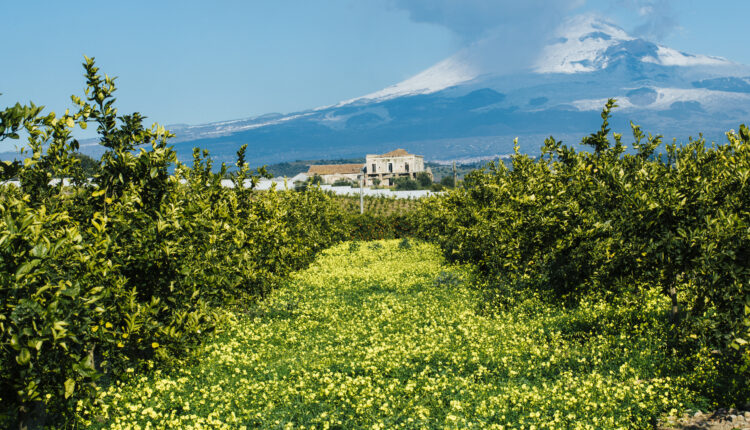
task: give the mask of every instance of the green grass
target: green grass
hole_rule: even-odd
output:
[[[204,355],[194,366],[146,375],[136,375],[103,393],[100,408],[82,413],[86,426],[112,428],[384,428],[649,428],[659,415],[690,406],[694,396],[682,379],[664,376],[669,360],[651,334],[660,327],[652,323],[663,305],[657,295],[646,294],[636,314],[608,303],[590,303],[570,312],[529,299],[493,314],[478,312],[482,299],[470,287],[470,271],[446,264],[434,246],[412,241],[410,248],[393,240],[350,245],[346,243],[325,251],[306,271],[295,274],[290,283],[244,315],[236,315],[229,330],[208,342]]]

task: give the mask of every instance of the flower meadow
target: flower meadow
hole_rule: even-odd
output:
[[[226,331],[207,340],[201,357],[189,366],[132,375],[100,392],[97,406],[78,410],[83,427],[121,429],[363,428],[374,429],[413,428],[591,428],[652,428],[659,416],[693,407],[699,399],[682,377],[670,376],[670,358],[654,333],[663,330],[657,317],[666,300],[657,293],[644,292],[639,313],[625,312],[615,303],[598,302],[567,311],[531,297],[499,311],[484,311],[469,268],[447,264],[435,245],[405,240],[343,243],[322,252],[308,269],[293,274],[291,280],[252,308],[229,314]]]

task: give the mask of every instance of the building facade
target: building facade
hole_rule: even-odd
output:
[[[309,177],[320,176],[323,184],[332,184],[338,180],[347,180],[357,183],[361,174],[362,164],[335,164],[333,165],[311,165],[306,175]]]
[[[391,186],[395,184],[396,179],[405,177],[415,179],[420,172],[427,172],[432,178],[431,169],[425,169],[423,156],[409,154],[405,149],[397,149],[382,155],[372,154],[366,156],[365,170],[366,186],[380,185],[381,186]]]
[[[364,165],[356,164],[311,165],[306,175],[310,177],[319,176],[323,184],[331,184],[342,179],[359,183],[363,171],[365,179],[364,185],[368,187],[373,186],[393,186],[398,178],[416,179],[418,174],[425,172],[432,178],[432,173],[429,168],[425,169],[423,156],[409,154],[405,149],[397,149],[385,154],[368,154]]]

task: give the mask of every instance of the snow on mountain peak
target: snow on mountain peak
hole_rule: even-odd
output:
[[[625,31],[615,25],[599,19],[592,15],[582,15],[570,19],[558,28],[557,40],[543,49],[533,69],[538,73],[568,73],[591,72],[601,68],[601,58],[608,49],[620,42],[634,40]]]
[[[647,57],[643,58],[643,62],[650,62],[666,66],[688,66],[711,65],[730,65],[734,63],[721,57],[701,55],[694,55],[685,53],[663,46],[659,45],[657,52],[658,54],[657,58]]]
[[[622,28],[592,15],[582,15],[567,20],[558,30],[558,39],[543,49],[533,69],[536,73],[561,73],[565,74],[596,71],[606,68],[619,58],[628,56],[642,62],[670,66],[731,65],[728,60],[718,57],[688,54],[660,45],[630,36]]]
[[[663,66],[717,66],[735,64],[723,58],[688,54],[632,36],[618,26],[595,15],[587,14],[570,18],[561,23],[553,40],[542,49],[538,56],[532,57],[528,71],[543,74],[551,73],[568,74],[592,72],[605,69],[620,62],[657,64]],[[338,107],[362,100],[384,100],[401,96],[432,93],[486,76],[498,76],[520,71],[511,67],[523,64],[525,60],[508,54],[508,41],[498,34],[476,42],[437,64],[410,78],[379,91],[341,102]]]
[[[591,39],[618,40],[630,40],[635,39],[624,30],[613,23],[593,14],[583,14],[566,19],[557,29],[556,36],[561,38],[574,39],[583,41]]]
[[[457,54],[442,61],[430,68],[404,81],[381,90],[364,96],[359,98],[342,102],[341,104],[347,104],[359,99],[385,99],[410,94],[422,94],[436,92],[449,87],[474,79],[480,72],[471,61],[466,61],[466,51],[462,51]]]

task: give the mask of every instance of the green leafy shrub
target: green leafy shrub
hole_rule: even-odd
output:
[[[429,189],[432,185],[433,184],[432,177],[426,172],[419,172],[416,176],[416,180],[420,189]]]
[[[455,185],[454,177],[451,175],[447,176],[445,176],[440,180],[440,184],[444,187],[449,188],[453,188]]]
[[[167,143],[172,134],[157,124],[146,128],[140,113],[118,116],[114,104],[114,78],[102,77],[91,58],[84,63],[87,81],[86,98],[71,97],[78,111],[58,118],[53,112],[42,117],[40,108],[17,105],[0,113],[0,138],[17,138],[20,130],[27,132],[30,155],[22,165],[4,165],[3,176],[16,175],[22,186],[0,185],[0,418],[0,426],[63,424],[73,416],[79,404],[94,401],[97,388],[122,374],[146,367],[174,365],[188,358],[226,315],[226,306],[240,309],[280,285],[289,273],[306,265],[315,253],[344,238],[343,215],[331,197],[314,188],[298,194],[254,191],[260,177],[269,176],[263,167],[251,173],[245,161],[245,145],[238,152],[237,171],[230,173],[224,164],[215,173],[208,152],[195,149],[192,167],[176,163],[175,152]],[[97,124],[101,144],[106,148],[90,184],[85,183],[86,174],[71,133],[74,126],[86,127],[91,122]],[[231,177],[234,188],[221,187],[221,179]],[[72,178],[68,183],[57,179]]]
[[[92,177],[99,173],[99,165],[98,161],[87,155],[82,153],[78,153],[73,156],[78,159],[80,167],[82,172],[85,177]]]
[[[397,178],[394,183],[396,190],[415,190],[419,189],[419,184],[416,180],[406,177]]]
[[[352,214],[348,215],[343,225],[346,232],[346,237],[350,240],[370,240],[391,239],[409,237],[415,235],[415,227],[410,216],[397,214],[379,215],[375,215],[368,213],[362,214]]]
[[[353,187],[357,185],[353,182],[349,180],[345,179],[338,179],[331,185],[334,186],[349,186]]]
[[[22,416],[30,412],[35,402],[48,402],[52,413],[67,408],[83,392],[91,395],[94,372],[93,354],[102,352],[118,341],[110,323],[104,328],[102,323],[117,302],[127,303],[127,293],[122,279],[108,274],[113,268],[105,256],[110,242],[93,224],[88,234],[99,239],[88,243],[83,240],[84,231],[65,213],[49,213],[45,207],[33,208],[5,187],[0,208],[4,216],[0,224],[0,257],[3,312],[0,318],[3,346],[0,352],[0,397],[4,406],[17,405]]]
[[[661,340],[669,350],[690,360],[701,361],[698,351],[718,351],[722,366],[715,379],[704,387],[716,401],[740,403],[748,400],[746,305],[750,297],[750,133],[743,124],[738,132],[727,133],[728,143],[708,146],[702,138],[681,145],[667,144],[663,153],[655,153],[661,144],[661,136],[645,136],[638,126],[633,125],[633,151],[627,153],[620,134],[610,135],[608,120],[616,102],[610,99],[602,114],[603,127],[580,142],[592,152],[579,152],[551,138],[546,140],[540,157],[535,160],[516,151],[510,169],[501,164],[467,175],[463,188],[429,200],[417,211],[414,221],[422,237],[438,242],[449,259],[475,263],[483,275],[485,290],[508,301],[523,295],[537,295],[553,302],[575,307],[587,296],[608,300],[637,296],[641,290],[655,288],[669,299],[670,309],[664,309],[665,320],[672,328]]]

